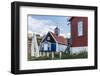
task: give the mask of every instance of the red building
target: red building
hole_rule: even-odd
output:
[[[70,21],[71,25],[71,32],[72,46],[72,51],[73,53],[83,51],[87,51],[88,41],[88,18],[86,17],[71,17],[69,21]]]

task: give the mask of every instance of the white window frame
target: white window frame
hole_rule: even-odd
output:
[[[83,36],[83,21],[81,20],[79,21],[78,22],[78,36]]]

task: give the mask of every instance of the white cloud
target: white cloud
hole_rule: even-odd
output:
[[[48,19],[48,20],[41,19],[41,20],[33,18],[31,17],[33,16],[28,16],[28,33],[33,33],[40,34],[42,36],[46,34],[47,34],[48,31],[54,32],[54,27],[55,29],[56,25],[53,21]],[[70,38],[70,34],[71,36],[70,32],[66,33],[61,32],[64,30],[61,28],[60,29],[60,35],[65,37],[66,38]]]
[[[50,20],[41,20],[33,18],[31,17],[33,16],[29,16],[28,19],[28,31],[31,32],[29,31],[36,33],[41,34],[39,35],[44,35],[45,34],[49,31],[52,31],[53,32],[55,27],[56,27],[54,22]]]
[[[64,34],[59,34],[62,36],[65,38],[66,38],[66,35]]]
[[[63,34],[61,33],[60,35],[65,37],[63,38],[70,38],[71,37],[71,33]]]
[[[67,38],[69,38],[71,37],[71,33],[69,33],[71,32],[67,33],[66,37],[67,35]]]

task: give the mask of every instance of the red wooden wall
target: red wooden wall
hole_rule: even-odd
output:
[[[72,43],[72,47],[78,47],[87,46],[88,44],[88,18],[86,17],[72,17],[70,21],[71,21],[71,31]],[[81,20],[83,21],[83,36],[78,36],[78,21]]]

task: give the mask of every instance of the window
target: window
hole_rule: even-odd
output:
[[[79,21],[78,24],[78,36],[83,36],[83,21]]]
[[[48,44],[46,42],[44,45],[44,50],[47,51],[48,49]]]
[[[48,37],[47,40],[50,40],[50,37]]]

